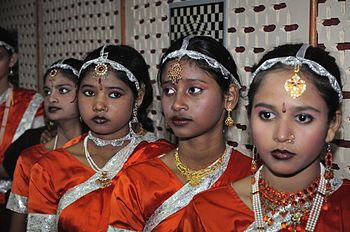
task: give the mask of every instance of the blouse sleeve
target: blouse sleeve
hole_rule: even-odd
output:
[[[142,213],[143,211],[141,205],[142,204],[139,195],[139,190],[132,180],[127,174],[125,171],[121,172],[119,177],[114,188],[111,199],[111,210],[109,231],[114,231],[115,228],[122,229],[126,229],[125,231],[131,230],[132,231],[142,231],[145,224],[145,220]]]
[[[28,214],[28,218],[27,231],[56,231],[56,221],[57,219],[56,214],[58,202],[59,198],[54,188],[53,181],[50,174],[45,170],[44,166],[39,163],[36,163],[31,170],[29,188]]]

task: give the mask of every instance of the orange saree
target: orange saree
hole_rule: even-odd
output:
[[[254,214],[240,199],[234,190],[231,185],[207,191],[196,196],[188,207],[179,228],[180,231],[193,232],[200,232],[204,231],[209,232],[238,232],[245,231],[254,221]],[[350,231],[350,211],[349,207],[350,203],[350,181],[344,179],[344,181],[340,188],[335,190],[328,200],[330,206],[328,211],[321,211],[315,230],[315,232],[343,232]],[[251,228],[246,231],[253,231]]]
[[[154,157],[172,150],[174,146],[163,140],[149,143],[137,138],[133,138],[130,143],[121,150],[106,163],[105,168],[110,171],[112,182],[111,186],[105,187],[97,184],[96,180],[100,177],[100,173],[97,173],[89,167],[84,165],[72,155],[63,149],[49,152],[46,156],[42,158],[32,167],[30,180],[28,208],[29,213],[27,229],[31,231],[39,230],[43,227],[56,231],[89,231],[93,232],[106,231],[110,212],[110,198],[115,183],[119,176],[119,171],[132,164],[149,158]],[[126,161],[121,160],[121,157],[126,157]]]
[[[111,214],[109,231],[114,231],[114,229],[121,229],[135,231],[176,231],[187,204],[182,202],[182,198],[191,201],[193,192],[203,191],[209,188],[225,185],[232,181],[240,179],[250,174],[250,165],[251,159],[237,151],[232,149],[228,155],[227,165],[222,172],[213,183],[213,185],[207,185],[200,189],[191,189],[188,184],[184,186],[173,171],[160,159],[156,158],[131,166],[124,171],[117,182],[116,186],[113,191],[111,203]]]

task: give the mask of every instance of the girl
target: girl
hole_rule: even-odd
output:
[[[346,180],[342,181],[333,177],[331,143],[341,123],[341,107],[342,97],[340,72],[334,58],[322,49],[311,47],[305,44],[286,44],[278,47],[264,55],[261,61],[253,69],[252,80],[248,94],[249,99],[248,112],[251,125],[253,140],[263,164],[257,171],[255,158],[252,164],[253,176],[234,183],[229,186],[216,189],[197,196],[191,204],[184,218],[181,229],[185,231],[314,231],[322,232],[335,231],[350,231],[349,211],[350,199],[350,183]],[[325,165],[320,162],[324,155]]]
[[[76,97],[76,89],[78,77],[78,73],[82,64],[80,60],[70,58],[68,59],[60,60],[56,62],[49,68],[44,76],[44,102],[45,114],[50,123],[55,123],[57,133],[54,139],[46,143],[30,147],[22,152],[17,161],[12,187],[9,199],[7,203],[7,208],[13,211],[11,227],[11,231],[25,231],[25,220],[27,216],[28,189],[29,185],[30,169],[44,154],[51,150],[61,147],[66,147],[78,142],[81,138],[82,128],[79,119],[79,115]]]
[[[2,166],[2,162],[4,157],[4,154],[10,144],[14,141],[25,131],[30,128],[36,128],[44,125],[42,104],[43,100],[41,95],[32,90],[27,90],[13,86],[10,82],[10,77],[14,75],[13,69],[17,62],[17,53],[15,48],[16,43],[11,33],[0,27],[0,122],[1,120],[0,136],[0,211],[4,207],[5,200],[4,195],[11,186],[11,182],[5,179],[8,177]],[[0,229],[2,223],[0,218]]]
[[[171,150],[173,146],[166,141],[146,142],[155,140],[151,133],[144,134],[142,128],[146,130],[152,130],[152,123],[147,116],[147,109],[152,100],[152,89],[147,66],[142,56],[134,49],[128,46],[120,45],[104,45],[90,53],[85,59],[79,73],[78,105],[82,119],[89,128],[88,134],[83,141],[68,148],[50,152],[32,167],[29,191],[29,200],[28,231],[106,231],[109,217],[111,192],[120,170],[133,163]]]
[[[121,229],[128,231],[175,231],[186,207],[194,195],[209,188],[226,184],[234,180],[247,176],[250,159],[227,145],[224,132],[224,121],[227,126],[233,126],[231,112],[236,106],[239,96],[239,89],[240,85],[235,63],[229,52],[216,40],[206,36],[190,36],[181,39],[174,43],[167,51],[161,60],[159,77],[162,91],[162,106],[167,123],[178,138],[178,147],[165,155],[137,164],[126,169],[120,177],[113,192],[110,231]]]

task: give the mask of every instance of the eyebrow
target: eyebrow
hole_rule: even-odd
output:
[[[185,79],[181,79],[181,81],[192,82],[198,82],[196,81],[201,82],[207,84],[207,82],[203,80],[199,79],[195,78],[197,79],[191,78],[187,78]],[[169,83],[173,83],[172,82],[171,80],[167,80],[163,82],[162,81],[161,85]]]
[[[320,113],[321,111],[311,106],[298,106],[293,109],[293,110],[297,112],[300,111],[312,111]],[[275,107],[272,105],[264,103],[259,103],[255,105],[254,104],[254,108],[263,107],[271,109],[275,111],[277,111],[276,107]]]
[[[124,89],[118,86],[106,86],[108,87],[104,87],[110,90],[117,89],[122,91],[126,91]],[[98,88],[97,86],[88,84],[85,84],[80,87],[82,88]]]

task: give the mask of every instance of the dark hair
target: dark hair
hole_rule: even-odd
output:
[[[61,72],[68,78],[72,81],[77,84],[78,82],[78,76],[75,75],[71,69],[68,69],[56,67],[52,67],[52,66],[61,62],[63,63],[61,64],[65,64],[70,66],[79,72],[80,69],[84,61],[73,58],[68,58],[66,59],[61,59],[53,63],[47,70],[44,75],[44,82],[45,82],[51,71],[55,69],[59,70]]]
[[[310,69],[306,64],[301,67],[301,72],[308,73],[312,77],[310,81],[315,85],[320,95],[326,103],[328,107],[328,119],[332,120],[335,115],[335,111],[339,109],[340,105],[338,94],[331,86],[327,77],[321,76]],[[336,63],[335,58],[329,55],[329,52],[317,47],[310,47],[306,51],[305,58],[314,61],[322,66],[330,73],[335,77],[338,82],[340,87],[342,88],[341,76],[339,68]],[[299,50],[302,44],[287,44],[279,46],[270,51],[265,54],[257,64],[253,66],[252,71],[253,72],[264,62],[270,59],[279,57],[296,56],[296,54]],[[249,102],[247,108],[248,114],[250,117],[253,102],[255,94],[259,87],[265,73],[273,70],[280,69],[291,69],[292,67],[279,63],[278,63],[271,68],[265,71],[258,73],[251,84],[248,93],[248,100]]]
[[[126,45],[107,45],[104,50],[108,55],[108,59],[118,63],[122,65],[130,71],[136,78],[141,86],[145,87],[143,100],[141,104],[138,108],[137,117],[142,126],[145,130],[153,132],[154,131],[153,124],[152,120],[147,116],[148,112],[148,107],[152,104],[153,98],[153,89],[151,84],[150,77],[147,65],[142,55],[138,51],[131,47]],[[119,78],[122,81],[130,87],[133,93],[135,100],[137,100],[138,92],[134,83],[129,80],[125,72],[113,69],[107,64],[112,72],[116,73]],[[100,57],[100,52],[104,46],[102,46],[97,49],[89,53],[84,60],[84,63],[97,58]],[[96,64],[90,64],[86,69],[82,70],[79,77],[78,86],[80,86],[82,80],[85,78],[86,74],[94,70]]]
[[[211,37],[207,36],[195,36],[189,40],[187,50],[191,50],[199,52],[210,57],[214,59],[225,67],[234,77],[240,83],[239,77],[237,71],[237,67],[233,58],[229,51],[220,43],[216,40]],[[227,92],[231,83],[233,83],[230,78],[226,79],[223,76],[220,69],[213,68],[209,65],[202,59],[199,60],[191,59],[185,55],[183,59],[189,59],[193,62],[200,68],[207,71],[214,76],[216,81],[220,87],[222,91],[222,97]],[[183,43],[184,36],[173,43],[161,58],[161,62],[159,66],[160,70],[158,74],[158,80],[161,84],[161,79],[162,73],[166,64],[170,59],[163,63],[163,61],[168,54],[172,52],[180,49]]]
[[[0,28],[0,41],[2,41],[8,44],[14,48],[15,50],[17,49],[17,45],[15,40],[14,37],[13,33],[12,33],[5,29],[1,27]],[[9,50],[4,47],[8,52],[11,56],[13,52]]]

